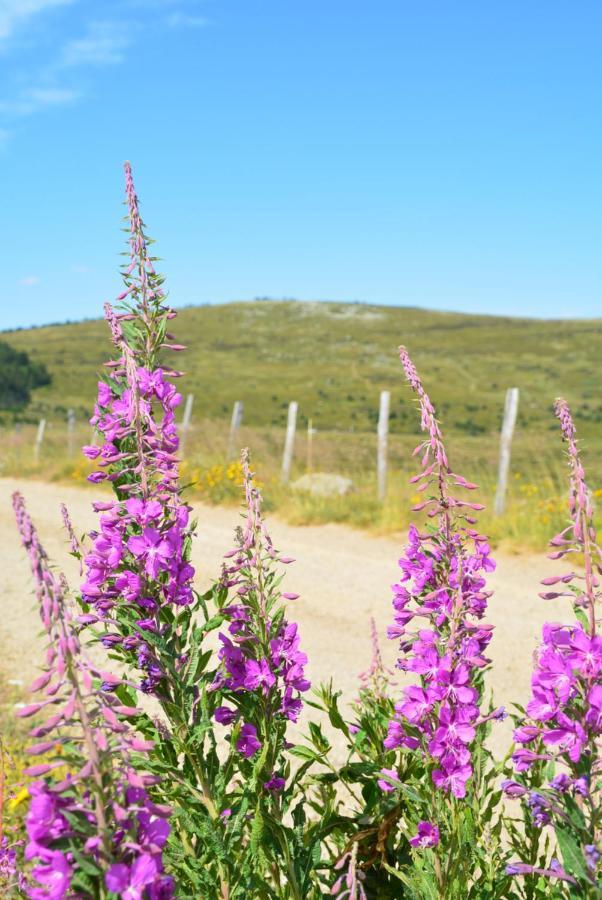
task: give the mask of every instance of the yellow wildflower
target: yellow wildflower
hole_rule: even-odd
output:
[[[20,791],[12,798],[10,800],[8,805],[11,811],[17,808],[19,805],[30,797],[27,787],[22,787]]]

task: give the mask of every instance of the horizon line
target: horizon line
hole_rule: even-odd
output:
[[[556,316],[518,315],[498,313],[427,307],[414,304],[377,303],[367,300],[336,300],[324,298],[312,299],[303,299],[288,297],[255,296],[248,298],[241,298],[222,301],[204,301],[196,303],[188,303],[172,306],[177,310],[193,309],[216,306],[226,306],[251,303],[281,303],[313,305],[326,304],[341,306],[363,306],[380,309],[403,309],[442,315],[535,322],[589,322],[602,322],[602,316]],[[103,320],[103,315],[74,319],[58,320],[0,329],[0,334],[8,334],[16,332],[46,328],[61,327]]]

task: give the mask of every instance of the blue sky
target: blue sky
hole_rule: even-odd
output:
[[[602,310],[602,5],[584,0],[500,0],[490,3],[434,0],[112,0],[0,0],[0,240],[3,276],[0,328],[94,316],[118,291],[123,159],[131,159],[145,219],[158,247],[174,305],[267,297],[346,300],[532,316],[600,316]]]

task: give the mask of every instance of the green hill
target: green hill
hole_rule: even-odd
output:
[[[550,415],[553,398],[562,392],[573,406],[583,434],[598,435],[602,432],[602,320],[544,321],[353,304],[282,301],[259,301],[182,309],[174,323],[175,336],[189,348],[178,360],[187,372],[181,390],[195,394],[195,416],[217,419],[228,417],[234,400],[243,400],[245,422],[251,426],[283,425],[289,400],[297,399],[302,424],[309,416],[321,430],[374,431],[380,389],[392,389],[392,432],[416,432],[417,422],[402,381],[396,346],[405,342],[434,399],[448,433],[479,434],[498,430],[506,387],[517,386],[521,389],[519,425],[528,430],[547,430],[552,424]],[[29,415],[61,416],[72,406],[82,418],[90,412],[97,374],[110,352],[108,329],[102,320],[5,332],[2,339],[49,369],[51,384],[34,390]]]

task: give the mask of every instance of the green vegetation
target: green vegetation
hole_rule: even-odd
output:
[[[8,343],[0,341],[0,410],[9,411],[21,410],[30,402],[30,390],[51,384],[51,379],[49,373],[44,364],[38,361],[32,362],[26,352],[16,349]]]
[[[581,433],[592,436],[602,431],[602,321],[538,321],[350,304],[260,301],[182,309],[174,323],[175,337],[188,346],[182,390],[195,393],[195,418],[221,419],[229,417],[234,399],[244,401],[246,423],[255,426],[283,426],[289,400],[298,400],[301,425],[308,417],[319,430],[372,432],[376,426],[379,390],[392,389],[391,431],[395,433],[417,433],[417,421],[403,384],[395,347],[406,343],[419,370],[429,372],[428,381],[447,434],[477,435],[499,430],[506,387],[516,385],[521,389],[519,427],[543,433],[555,427],[551,417],[552,401],[561,392],[575,409]],[[70,407],[88,414],[96,378],[108,352],[108,328],[99,320],[6,333],[3,339],[35,361],[46,364],[53,383],[35,391],[31,413],[61,413]]]
[[[213,503],[239,502],[240,494],[225,462],[232,401],[244,401],[244,420],[237,444],[250,447],[270,507],[297,524],[337,521],[381,531],[399,531],[407,525],[414,493],[407,483],[413,469],[410,453],[418,440],[419,418],[403,380],[396,348],[402,341],[409,347],[420,371],[428,372],[427,385],[441,419],[454,467],[481,485],[485,502],[491,507],[495,488],[499,434],[506,387],[517,385],[521,391],[518,424],[514,442],[507,514],[496,520],[489,510],[482,523],[496,543],[540,549],[566,518],[565,460],[552,410],[553,398],[562,393],[572,405],[585,450],[589,477],[598,505],[602,499],[602,412],[602,320],[550,322],[463,315],[349,304],[260,301],[182,309],[174,323],[175,338],[188,345],[181,391],[194,393],[193,427],[185,443],[185,478],[191,481],[193,494]],[[34,391],[27,416],[31,424],[4,433],[0,455],[0,473],[83,482],[92,465],[79,456],[77,446],[91,441],[91,429],[85,424],[99,371],[110,352],[107,325],[100,320],[7,333],[4,338],[50,371],[53,382]],[[317,430],[312,443],[312,469],[340,473],[353,479],[354,491],[344,497],[320,498],[295,492],[281,484],[279,475],[287,407],[289,400],[299,401],[299,428],[295,449],[293,479],[307,471],[306,425],[309,417]],[[384,506],[375,501],[375,435],[379,393],[384,388],[392,391],[389,492]],[[42,415],[49,420],[40,459],[34,460],[35,421]],[[78,422],[70,457],[66,434],[66,411],[75,408]]]

